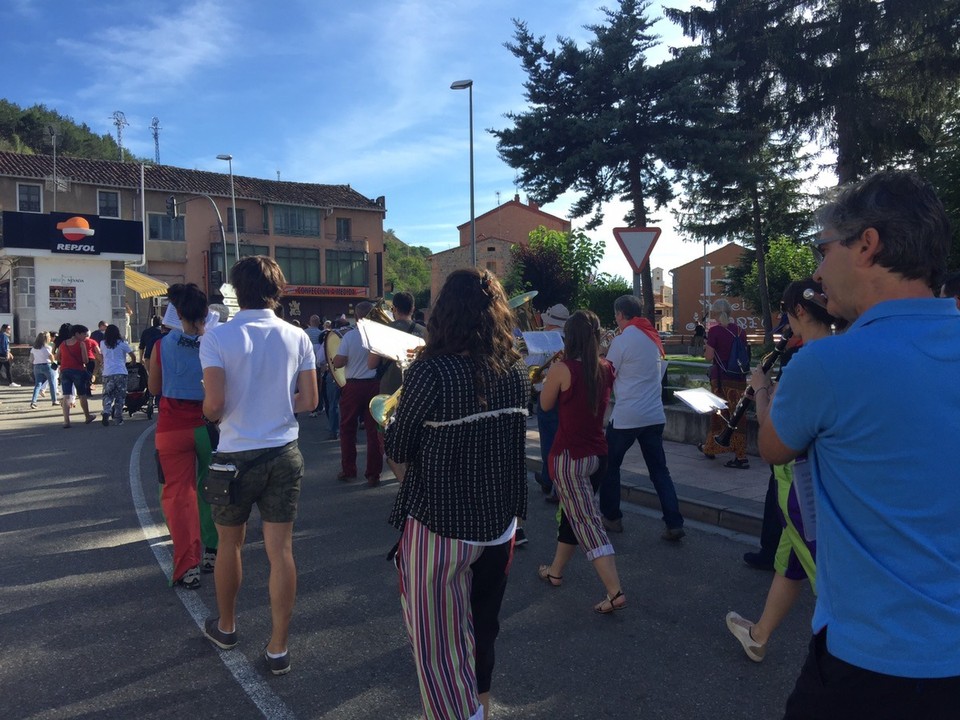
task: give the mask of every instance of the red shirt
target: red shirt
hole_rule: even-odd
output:
[[[603,428],[603,420],[613,384],[613,375],[612,366],[604,360],[600,361],[601,373],[599,391],[599,403],[595,413],[592,408],[589,400],[581,362],[564,360],[564,364],[568,367],[571,375],[571,386],[560,393],[557,404],[559,424],[550,455],[557,455],[564,451],[569,451],[573,460],[594,456],[606,456],[608,451]]]
[[[60,365],[62,370],[85,370],[85,364],[91,356],[88,351],[85,344],[80,342],[72,343],[65,341],[59,346],[60,358]]]

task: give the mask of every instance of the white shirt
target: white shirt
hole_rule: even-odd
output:
[[[32,348],[30,352],[31,356],[32,364],[36,365],[41,364],[49,364],[51,361],[50,357],[51,351],[49,346],[45,346],[40,349]]]
[[[221,367],[225,374],[224,412],[221,420],[219,449],[225,453],[279,447],[297,439],[299,427],[293,409],[293,399],[299,372],[315,370],[315,357],[309,337],[300,329],[280,319],[269,309],[240,310],[230,321],[204,334],[199,348],[202,368]]]
[[[107,347],[106,342],[101,340],[100,349],[103,359],[103,376],[114,375],[124,375],[128,374],[125,364],[128,354],[133,352],[132,348],[124,340],[120,340],[113,349]]]
[[[627,326],[622,333],[613,339],[607,354],[607,359],[614,367],[616,373],[613,389],[615,400],[611,421],[615,429],[639,428],[665,423],[665,415],[662,402],[662,360],[658,346],[640,330],[632,326]]]
[[[347,379],[372,379],[376,377],[376,369],[368,369],[367,364],[369,352],[361,344],[361,333],[354,328],[343,335],[337,354],[347,358],[347,363],[345,367],[345,374]]]

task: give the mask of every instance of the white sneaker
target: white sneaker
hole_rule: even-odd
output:
[[[9,386],[12,387],[21,387],[21,385],[17,383],[13,382],[11,382]]]
[[[746,655],[753,661],[759,663],[764,659],[766,646],[758,643],[754,640],[751,634],[751,629],[755,624],[745,619],[737,613],[731,611],[725,616],[726,624],[728,629],[741,644]]]

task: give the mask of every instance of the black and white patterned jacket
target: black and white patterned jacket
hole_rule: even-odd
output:
[[[394,421],[385,432],[386,455],[395,461],[409,464],[389,521],[399,529],[410,515],[443,537],[482,542],[500,537],[514,516],[525,518],[527,505],[525,456],[526,408],[530,387],[526,366],[519,362],[501,377],[485,369],[487,407],[482,409],[475,388],[473,361],[467,356],[449,355],[415,361],[406,374]]]

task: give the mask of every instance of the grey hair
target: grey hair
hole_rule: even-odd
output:
[[[817,220],[821,229],[831,228],[839,234],[844,245],[851,245],[866,228],[874,228],[879,235],[881,246],[875,258],[876,264],[908,279],[924,279],[933,290],[939,290],[940,279],[945,270],[951,240],[949,221],[943,206],[932,185],[912,171],[880,171],[859,182],[836,189],[834,197],[817,211]]]
[[[639,298],[633,295],[624,295],[617,298],[614,303],[614,312],[620,312],[626,319],[631,319],[642,315],[642,307]]]
[[[716,315],[715,318],[719,324],[724,326],[730,323],[731,321],[730,315],[732,311],[732,307],[728,301],[724,299],[716,299],[711,305],[710,311],[711,315]]]

